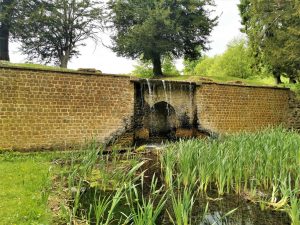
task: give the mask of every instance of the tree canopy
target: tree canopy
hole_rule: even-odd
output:
[[[142,57],[145,60],[151,60],[153,67],[153,73],[158,76],[163,74],[162,71],[161,59],[165,56],[176,58],[184,56],[187,59],[196,59],[201,55],[201,51],[207,49],[208,38],[212,29],[216,24],[216,18],[211,17],[208,7],[213,5],[212,0],[186,0],[182,1],[166,0],[110,0],[108,6],[111,11],[110,20],[112,27],[115,28],[114,33],[112,36],[113,44],[112,48],[118,55],[133,58],[133,59]]]
[[[248,36],[250,45],[257,61],[257,65],[266,64],[271,68],[273,75],[277,78],[277,82],[281,83],[280,76],[285,73],[293,83],[299,78],[300,62],[300,8],[299,1],[295,0],[289,0],[285,1],[281,0],[241,0],[239,7],[244,27],[243,30]]]
[[[24,9],[29,7],[33,10],[23,10],[23,14],[18,15],[18,20],[16,24],[15,38],[21,42],[21,49],[30,59],[39,59],[39,60],[47,63],[52,62],[62,67],[66,67],[70,59],[75,56],[79,55],[78,46],[84,46],[84,40],[91,38],[97,40],[97,33],[100,31],[102,8],[100,1],[94,0],[40,0],[30,1],[24,0],[20,1],[19,8]]]
[[[194,73],[198,75],[210,76],[231,77],[243,78],[245,79],[250,78],[256,75],[253,69],[254,60],[251,54],[248,46],[246,40],[242,39],[235,39],[228,44],[227,49],[223,54],[213,57],[205,57],[195,66]]]

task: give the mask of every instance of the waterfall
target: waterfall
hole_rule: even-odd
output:
[[[191,81],[189,84],[189,91],[190,105],[190,109],[191,117],[190,117],[192,121],[193,115],[193,86]],[[190,122],[192,122],[191,120]]]
[[[172,87],[170,81],[169,84],[169,103],[172,104]]]
[[[166,87],[165,80],[162,80],[163,88],[164,90],[165,100],[167,104],[166,106],[168,114],[169,117],[170,113],[168,101],[167,91]]]
[[[146,79],[148,88],[149,96],[149,103],[150,107],[153,106],[153,95],[151,87],[150,81],[148,78]]]

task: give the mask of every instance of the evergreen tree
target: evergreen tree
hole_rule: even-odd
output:
[[[14,0],[0,0],[0,60],[10,61],[9,60],[9,38],[13,9]]]
[[[14,30],[13,32],[14,38],[21,42],[21,46],[20,50],[27,55],[30,60],[37,59],[43,62],[48,63],[53,62],[61,67],[66,68],[70,59],[75,56],[79,55],[78,46],[84,46],[83,40],[84,41],[89,38],[97,40],[97,33],[101,30],[102,12],[102,6],[98,0],[36,0],[32,1],[26,0],[21,0],[18,4],[19,13],[18,14],[13,25]]]
[[[300,61],[300,46],[299,42],[300,36],[300,18],[299,14],[300,8],[297,0],[241,0],[239,7],[244,27],[243,31],[247,34],[251,48],[257,60],[257,65],[266,64],[270,67],[274,76],[277,80],[277,83],[281,83],[280,76],[285,73],[290,79],[292,83],[299,79]]]
[[[213,5],[211,0],[142,0],[110,0],[108,4],[111,11],[110,20],[116,32],[112,35],[113,43],[113,50],[122,56],[134,58],[133,59],[142,57],[145,60],[151,60],[153,67],[153,72],[155,76],[159,76],[163,74],[162,67],[162,58],[169,55],[173,58],[178,58],[183,56],[187,59],[196,59],[200,57],[201,53],[198,49],[207,50],[207,40],[213,27],[216,25],[216,18],[211,17],[208,7]]]

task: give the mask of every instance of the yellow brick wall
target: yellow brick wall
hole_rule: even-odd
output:
[[[82,74],[78,73],[31,70],[27,69],[7,68],[0,68],[0,149],[38,149],[58,147],[63,147],[82,143],[93,138],[101,142],[108,140],[112,135],[123,130],[126,124],[130,124],[130,120],[133,115],[134,105],[134,89],[129,77],[105,75]]]
[[[135,101],[135,86],[130,77],[71,72],[48,71],[17,68],[0,67],[0,149],[33,150],[31,149],[65,148],[83,143],[93,138],[100,142],[105,142],[116,136],[122,134],[136,124],[133,120]],[[199,128],[206,129],[214,132],[221,133],[256,130],[271,125],[286,124],[291,127],[299,127],[300,122],[299,113],[300,103],[291,96],[291,92],[287,89],[244,86],[226,84],[204,83],[196,85],[196,91],[190,92],[190,84],[180,82],[167,92],[171,104],[175,109],[177,116],[184,111],[192,119],[192,112],[196,112]],[[166,92],[158,88],[154,102],[166,100]],[[127,140],[133,140],[130,132],[125,135]],[[147,93],[144,98],[147,102]],[[186,91],[182,86],[186,86]]]
[[[257,87],[210,83],[204,83],[197,87],[196,96],[196,100],[198,120],[201,128],[207,129],[219,133],[229,133],[241,131],[252,131],[271,125],[277,125],[287,122],[289,113],[289,95],[290,91],[288,89],[284,89],[265,87]]]

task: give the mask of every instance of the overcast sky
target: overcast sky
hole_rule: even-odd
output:
[[[100,70],[105,73],[128,73],[132,71],[133,67],[136,63],[136,61],[116,56],[111,50],[99,44],[97,46],[91,41],[87,41],[87,46],[80,48],[81,55],[77,58],[72,59],[68,67],[73,69],[82,68],[95,68]],[[211,50],[206,53],[211,56],[224,52],[229,41],[235,38],[241,37],[242,35],[239,30],[241,26],[239,12],[237,6],[240,0],[215,0],[216,5],[215,14],[220,16],[218,24],[214,29],[211,35],[210,44]],[[26,62],[26,57],[20,55],[16,44],[12,44],[10,47],[11,52],[10,55],[12,62]],[[109,45],[109,39],[107,35],[102,35],[103,42]],[[179,69],[182,69],[182,65],[181,60],[178,60],[176,64]]]

